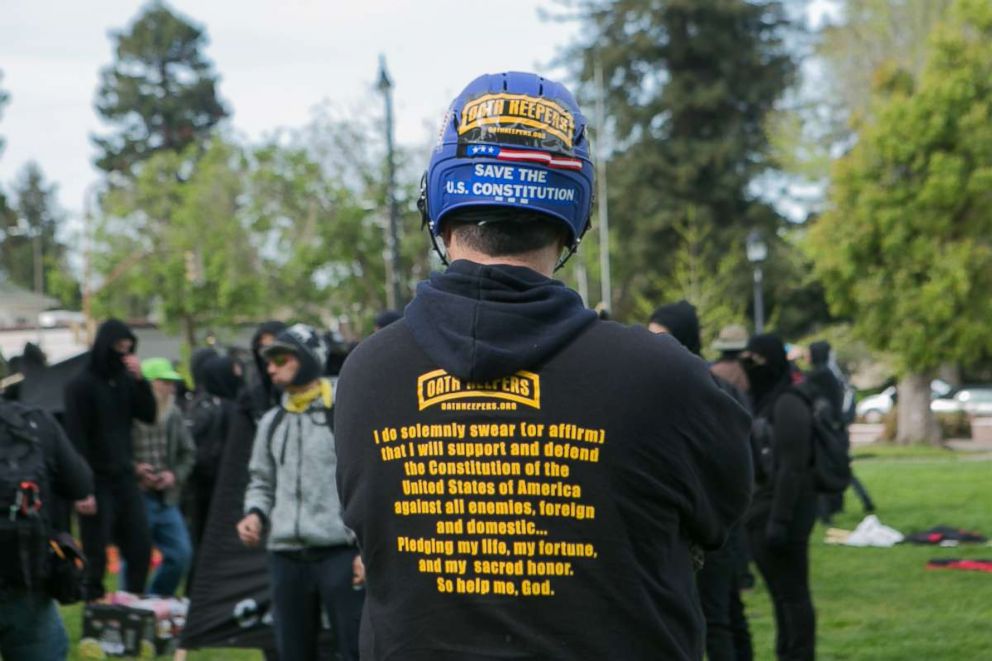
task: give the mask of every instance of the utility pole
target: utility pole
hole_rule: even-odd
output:
[[[596,163],[599,228],[600,239],[599,243],[601,279],[601,301],[608,312],[612,313],[612,296],[608,208],[607,201],[605,118],[605,93],[603,83],[603,76],[601,64],[597,57],[594,72],[596,92]]]
[[[379,57],[379,80],[376,88],[383,93],[385,105],[386,141],[387,151],[387,184],[388,222],[385,257],[387,308],[396,309],[403,303],[398,254],[398,210],[395,195],[395,167],[393,131],[394,127],[392,95],[393,84],[387,72],[384,54]]]

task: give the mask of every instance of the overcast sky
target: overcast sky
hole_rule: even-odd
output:
[[[541,20],[538,8],[557,9],[549,0],[269,0],[172,0],[168,5],[205,28],[210,40],[205,52],[220,75],[220,94],[233,114],[229,121],[236,130],[255,140],[280,127],[300,127],[308,121],[312,107],[326,100],[343,111],[361,111],[382,116],[382,101],[375,91],[379,54],[384,54],[393,80],[397,142],[412,145],[426,144],[452,97],[477,74],[506,70],[534,70],[553,77],[562,74],[548,65],[558,52],[573,39],[578,26]],[[59,184],[59,203],[76,215],[82,208],[85,188],[100,177],[91,164],[95,153],[88,136],[106,130],[92,108],[100,69],[113,61],[110,32],[123,29],[134,20],[143,3],[131,0],[2,0],[0,12],[0,85],[12,96],[0,119],[0,134],[8,143],[0,158],[0,186],[7,192],[26,161],[37,160],[49,181]]]

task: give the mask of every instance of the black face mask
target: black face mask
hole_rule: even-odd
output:
[[[741,364],[748,378],[752,392],[759,396],[769,391],[777,385],[781,379],[782,375],[769,364],[758,364],[752,361],[742,359]]]

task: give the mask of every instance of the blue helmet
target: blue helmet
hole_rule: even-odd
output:
[[[585,118],[571,93],[562,85],[531,73],[508,72],[480,76],[471,82],[454,100],[446,114],[422,184],[420,208],[435,244],[446,216],[454,211],[471,207],[503,207],[539,212],[561,222],[568,231],[571,255],[589,226],[594,182]]]

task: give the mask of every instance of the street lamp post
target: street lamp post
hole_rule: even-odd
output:
[[[764,333],[764,325],[763,280],[762,264],[767,257],[768,248],[762,237],[761,233],[757,230],[751,230],[746,239],[746,253],[748,261],[753,264],[754,312],[755,334]]]
[[[385,104],[385,114],[387,157],[387,196],[389,213],[388,218],[388,230],[386,238],[386,280],[387,308],[395,309],[402,304],[398,254],[398,212],[395,194],[395,170],[393,126],[392,82],[386,70],[385,57],[380,54],[378,90],[383,93]]]

